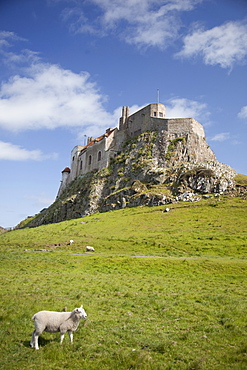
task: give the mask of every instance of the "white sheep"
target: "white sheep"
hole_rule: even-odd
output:
[[[94,247],[90,246],[86,246],[86,251],[89,252],[94,252],[95,251]]]
[[[40,311],[31,318],[34,320],[35,330],[33,331],[30,343],[30,346],[35,348],[37,351],[39,349],[38,342],[38,338],[41,334],[44,331],[52,333],[56,332],[60,332],[60,344],[62,344],[64,337],[65,333],[68,332],[70,339],[71,343],[73,343],[73,334],[72,332],[76,330],[79,324],[81,318],[86,319],[87,315],[85,311],[82,306],[80,308],[76,308],[71,312],[66,312],[44,311]]]

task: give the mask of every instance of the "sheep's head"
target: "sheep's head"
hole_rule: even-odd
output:
[[[80,308],[76,308],[75,307],[74,312],[80,316],[80,318],[86,319],[87,315],[84,309],[83,308],[82,304]]]

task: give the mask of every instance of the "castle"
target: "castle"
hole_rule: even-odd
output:
[[[99,170],[109,165],[110,159],[116,157],[121,150],[126,140],[133,138],[146,131],[157,131],[165,134],[168,142],[179,137],[185,137],[191,141],[193,149],[193,161],[206,161],[215,160],[214,154],[205,142],[205,133],[202,125],[193,118],[166,118],[166,109],[164,105],[159,103],[154,103],[146,106],[133,114],[129,115],[129,107],[124,106],[122,110],[122,116],[119,121],[119,128],[107,129],[105,133],[97,138],[88,137],[87,145],[78,145],[74,147],[71,153],[71,167],[66,167],[62,172],[62,179],[57,196],[57,199],[72,180],[93,170]]]

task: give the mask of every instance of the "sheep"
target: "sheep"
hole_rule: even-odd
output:
[[[94,250],[95,252],[94,247],[90,246],[86,246],[86,250],[87,252],[91,251],[89,252],[94,252]]]
[[[70,342],[73,343],[73,334],[72,332],[76,330],[79,324],[81,318],[86,319],[87,315],[85,311],[82,306],[80,308],[76,308],[71,312],[40,311],[32,316],[33,321],[34,319],[35,330],[33,331],[30,343],[30,346],[35,348],[37,351],[39,349],[38,342],[38,338],[41,334],[44,331],[52,333],[56,332],[60,332],[60,344],[62,344],[64,337],[65,333],[68,332],[70,338]]]

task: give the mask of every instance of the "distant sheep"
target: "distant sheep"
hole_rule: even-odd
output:
[[[70,240],[69,243],[70,245],[74,243],[74,240]]]
[[[86,251],[88,252],[91,251],[89,252],[94,252],[95,251],[94,247],[90,246],[86,246]]]
[[[73,334],[72,332],[76,330],[79,324],[81,318],[86,319],[87,315],[85,311],[82,306],[80,308],[76,308],[71,312],[41,311],[35,314],[32,318],[34,320],[35,330],[33,331],[30,343],[30,346],[35,348],[37,351],[39,349],[38,342],[38,338],[41,334],[44,331],[52,333],[56,332],[60,332],[60,344],[62,344],[64,337],[65,333],[68,332],[70,339],[71,343],[73,343]]]

